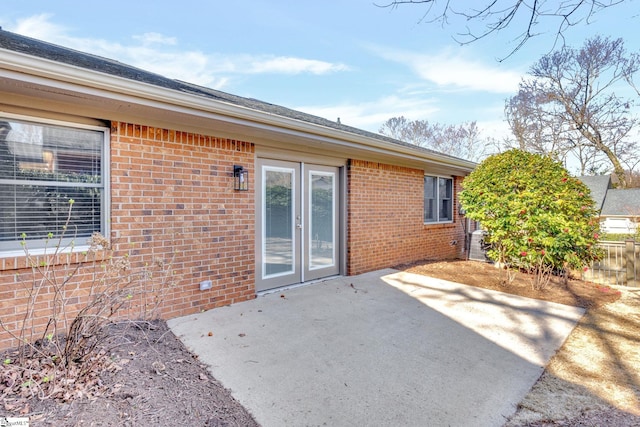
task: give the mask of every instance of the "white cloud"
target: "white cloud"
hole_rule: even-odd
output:
[[[515,93],[523,73],[516,70],[503,68],[505,64],[488,65],[480,61],[468,58],[461,54],[453,54],[449,48],[434,55],[376,47],[372,47],[371,49],[382,58],[405,65],[411,69],[414,73],[424,80],[434,83],[441,88],[453,88],[496,93]]]
[[[425,119],[439,110],[435,104],[434,100],[422,97],[416,98],[401,97],[393,95],[362,103],[344,103],[336,105],[324,105],[316,106],[312,105],[293,107],[297,110],[301,111],[331,120],[336,120],[340,118],[341,123],[350,126],[376,132],[385,121],[392,117],[403,116],[412,120]]]
[[[141,35],[134,35],[132,39],[138,40],[144,45],[158,44],[169,45],[177,45],[177,40],[175,37],[171,37],[165,36],[159,33],[153,32],[148,32],[150,33],[145,33]]]
[[[306,59],[291,57],[271,57],[267,56],[261,58],[253,59],[250,67],[247,72],[252,73],[269,73],[292,74],[297,74],[307,72],[318,75],[341,71],[348,71],[349,67],[340,63],[335,64],[323,61]]]
[[[382,124],[391,117],[404,116],[411,120],[425,119],[431,122],[456,123],[473,120],[486,121],[497,120],[501,117],[505,93],[515,93],[520,76],[516,71],[505,69],[503,64],[487,64],[466,58],[464,52],[456,55],[448,51],[430,55],[370,46],[370,51],[394,64],[400,64],[411,73],[401,72],[389,77],[396,82],[395,89],[379,88],[390,96],[375,95],[373,100],[362,102],[354,100],[333,104],[297,106],[293,108],[333,120],[340,118],[344,124],[377,132]],[[69,28],[56,24],[50,14],[40,14],[11,23],[0,22],[8,30],[72,48],[109,58],[166,76],[217,89],[227,88],[240,79],[247,79],[251,76],[269,74],[288,76],[298,74],[320,75],[350,71],[350,67],[344,64],[290,56],[210,53],[195,49],[183,50],[177,38],[154,32],[132,35],[127,39],[109,40],[74,36]],[[493,134],[500,134],[499,126],[491,126]],[[466,102],[468,95],[483,102]],[[345,94],[351,93],[348,88],[340,93]]]
[[[15,25],[4,23],[8,30],[24,35],[112,59],[172,78],[219,89],[227,85],[234,75],[271,73],[289,75],[307,73],[317,75],[350,70],[345,64],[303,58],[262,55],[235,54],[231,55],[204,52],[196,50],[182,51],[176,38],[153,32],[132,36],[130,43],[111,42],[103,39],[82,38],[69,35],[68,29],[52,22],[50,14],[41,14],[18,20]]]
[[[7,25],[7,29],[16,33],[43,40],[49,41],[64,38],[63,34],[66,32],[66,28],[62,26],[50,22],[51,14],[39,14],[27,18],[19,19],[15,25]]]
[[[490,137],[494,138],[500,141],[506,138],[512,138],[513,136],[508,124],[505,120],[477,120],[477,125],[481,132],[483,136]]]
[[[429,97],[422,91],[416,90],[412,92],[403,91],[397,95],[388,96],[362,103],[344,103],[333,105],[309,105],[293,107],[297,110],[335,121],[340,118],[341,123],[347,125],[377,133],[384,122],[393,117],[403,116],[411,120],[427,120],[432,123],[459,124],[463,122],[476,121],[482,137],[490,137],[501,143],[505,138],[511,137],[511,132],[505,120],[500,118],[503,114],[500,101],[496,107],[486,107],[479,111],[472,110],[465,112],[461,117],[459,111],[447,112],[441,100],[433,97]],[[487,147],[487,153],[496,152],[496,147]],[[443,121],[443,116],[451,119]]]

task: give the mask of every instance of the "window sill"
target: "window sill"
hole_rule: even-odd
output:
[[[29,255],[32,260],[35,260],[38,264],[47,257],[51,257],[56,256],[55,265],[66,263],[79,263],[84,261],[84,255],[89,249],[88,244],[71,248],[60,249],[56,254],[55,249],[37,249],[29,250]],[[0,271],[15,270],[30,268],[28,262],[28,258],[24,250],[15,250],[13,251],[4,251],[0,252]]]
[[[454,223],[456,222],[450,221],[446,222],[427,222],[423,223],[423,226],[428,227],[439,226],[444,227],[453,226],[457,225]]]

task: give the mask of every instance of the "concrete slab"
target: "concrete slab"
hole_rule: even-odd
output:
[[[210,369],[212,373],[255,417],[262,426],[501,426],[543,371],[545,364],[561,345],[583,313],[582,309],[515,296],[388,269],[353,277],[342,277],[258,297],[254,300],[168,321],[172,330]]]

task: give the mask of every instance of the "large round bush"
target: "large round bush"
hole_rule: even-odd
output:
[[[537,286],[542,286],[550,273],[565,272],[572,268],[582,268],[597,258],[596,244],[598,237],[599,225],[595,208],[588,189],[579,179],[572,177],[562,165],[549,157],[513,149],[503,153],[491,156],[484,161],[463,181],[460,199],[468,217],[479,222],[487,233],[485,241],[490,244],[489,258],[508,266],[526,269],[535,274]]]

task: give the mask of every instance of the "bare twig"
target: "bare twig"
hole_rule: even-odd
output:
[[[98,374],[112,365],[108,357],[109,325],[132,309],[134,300],[139,303],[139,318],[148,323],[157,316],[164,294],[176,284],[178,278],[174,276],[173,264],[175,252],[169,261],[160,259],[133,270],[127,255],[114,258],[112,244],[103,236],[94,233],[89,240],[89,250],[84,254],[76,254],[78,259],[68,256],[65,262],[60,258],[73,250],[73,243],[65,245],[67,228],[71,219],[71,200],[66,224],[53,245],[46,245],[43,255],[35,256],[31,253],[24,235],[22,245],[31,274],[29,280],[24,281],[26,296],[25,314],[17,329],[0,320],[0,328],[19,343],[16,351],[17,361],[7,356],[0,370],[3,379],[0,383],[0,393],[3,397],[14,396],[17,401],[28,395],[42,399],[54,398],[67,401],[85,393],[94,393],[99,383]],[[36,320],[41,321],[44,300],[49,311],[44,327],[38,327]],[[92,268],[89,282],[82,286],[87,276],[82,271],[87,262]],[[81,296],[75,291],[84,288],[89,295]],[[41,332],[40,339],[35,339],[37,332]]]
[[[477,3],[463,1],[454,5],[454,0],[396,0],[381,4],[375,4],[379,7],[395,9],[404,5],[426,5],[426,10],[418,22],[449,24],[450,17],[460,17],[468,24],[475,25],[475,31],[467,26],[465,32],[458,32],[459,38],[453,38],[461,45],[469,44],[497,33],[519,25],[520,21],[525,22],[524,27],[514,39],[515,47],[504,57],[500,61],[507,59],[518,51],[532,38],[541,34],[535,30],[543,22],[555,22],[556,34],[554,48],[561,39],[564,43],[564,33],[570,28],[582,22],[589,23],[592,17],[602,10],[622,3],[625,0],[569,0],[555,3],[538,0],[486,0],[477,7]]]

